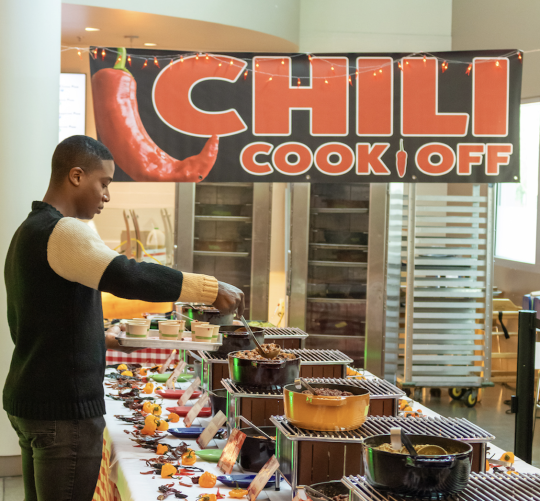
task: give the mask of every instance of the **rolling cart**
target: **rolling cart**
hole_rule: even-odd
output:
[[[494,193],[494,186],[487,186],[487,195],[481,195],[480,185],[471,185],[471,196],[423,196],[416,193],[416,184],[409,187],[406,224],[406,247],[402,247],[402,259],[406,258],[406,282],[400,286],[405,290],[405,330],[400,335],[400,350],[403,357],[403,369],[397,380],[404,389],[408,389],[415,400],[421,398],[421,388],[447,388],[452,399],[461,399],[469,408],[477,404],[479,388],[491,385],[491,369]]]

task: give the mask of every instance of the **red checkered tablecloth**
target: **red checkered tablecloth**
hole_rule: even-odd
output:
[[[111,445],[104,436],[103,442],[102,463],[101,461],[100,471],[96,488],[93,498],[93,501],[122,501],[116,485],[109,477],[110,467]]]
[[[130,354],[127,354],[112,350],[107,350],[106,357],[106,361],[107,365],[117,364],[121,363],[157,364],[165,363],[172,350],[168,349],[146,348],[148,349],[139,350]],[[176,364],[179,357],[176,357],[172,363]],[[183,357],[183,353],[181,350],[178,354]]]

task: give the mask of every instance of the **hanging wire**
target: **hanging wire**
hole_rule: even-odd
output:
[[[308,56],[311,65],[314,59],[328,63],[333,69],[332,73],[326,76],[310,76],[309,79],[321,79],[327,81],[328,79],[341,78],[345,76],[358,78],[359,74],[378,72],[395,65],[397,69],[403,71],[402,60],[412,58],[424,58],[436,59],[437,63],[445,63],[445,72],[449,63],[453,64],[466,65],[468,69],[472,65],[472,61],[464,61],[439,57],[429,52],[414,52],[400,58],[378,65],[364,68],[361,70],[348,64],[341,64],[335,59],[343,59],[345,56],[319,56],[309,53],[299,53],[287,55],[265,56],[259,56],[265,59],[274,59],[284,64],[284,59],[291,59]],[[175,62],[183,62],[193,57],[206,63],[210,58],[222,63],[227,63],[232,66],[251,73],[257,72],[259,74],[269,76],[269,81],[274,77],[281,77],[292,79],[305,78],[305,75],[300,76],[288,74],[280,74],[272,73],[258,69],[254,70],[246,66],[254,60],[250,58],[241,58],[234,56],[227,56],[209,53],[193,52],[178,54],[176,58],[166,55],[153,56],[155,66],[159,66],[160,61],[167,62],[169,66]],[[88,53],[94,60],[105,52],[103,59],[110,54],[117,56],[117,50],[105,47],[91,50],[87,47],[61,46],[61,52],[73,50]],[[517,55],[521,63],[523,54],[540,52],[540,48],[525,51],[515,50],[498,56],[482,58],[494,62]],[[144,62],[151,56],[145,55],[129,54],[128,58]],[[347,68],[347,74],[336,75],[336,68]],[[255,61],[257,69],[260,63]],[[144,68],[150,68],[145,63]],[[98,56],[94,56],[97,52]]]

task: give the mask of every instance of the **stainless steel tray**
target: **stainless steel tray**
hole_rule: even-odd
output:
[[[178,349],[179,350],[205,350],[212,351],[218,349],[222,342],[222,337],[220,333],[217,343],[196,342],[188,340],[166,340],[160,339],[158,331],[150,329],[149,337],[145,338],[133,338],[127,337],[125,332],[123,332],[116,337],[120,345],[129,347],[140,348]],[[184,332],[184,335],[191,334],[188,332]]]

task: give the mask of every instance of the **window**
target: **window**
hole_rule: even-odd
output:
[[[533,265],[537,264],[537,228],[540,134],[540,102],[521,104],[520,116],[520,183],[499,184],[497,192],[497,204],[495,256],[506,260]]]

